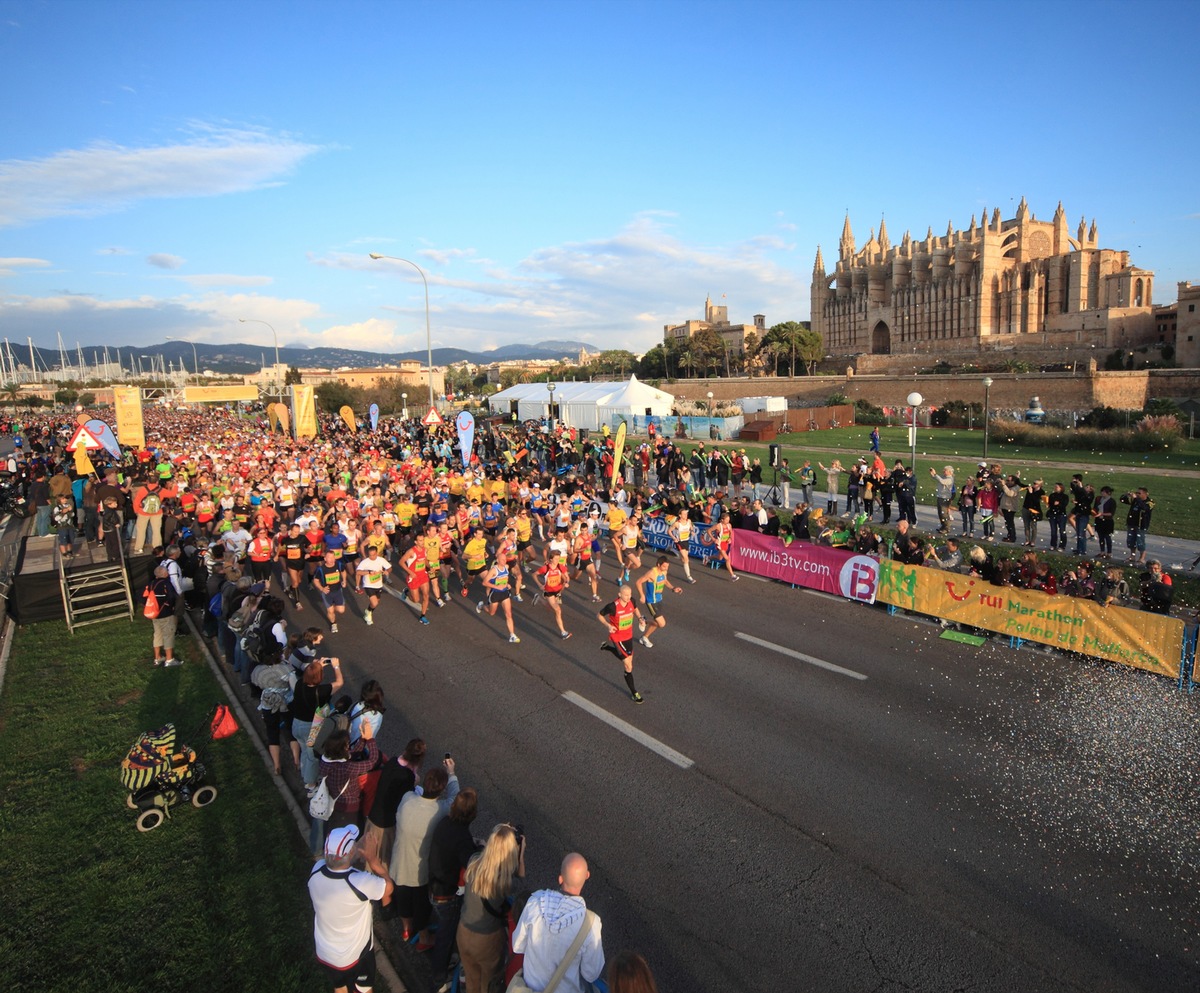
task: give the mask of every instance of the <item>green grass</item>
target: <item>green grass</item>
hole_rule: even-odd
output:
[[[988,462],[999,462],[1006,472],[1017,472],[1023,479],[1044,478],[1047,491],[1059,480],[1069,489],[1070,477],[1077,472],[1098,491],[1102,485],[1112,485],[1115,496],[1141,485],[1147,486],[1156,504],[1151,527],[1152,534],[1200,541],[1200,478],[1179,475],[1181,470],[1200,473],[1200,441],[1185,441],[1179,452],[1111,453],[1022,448],[1006,444],[994,431],[989,438]],[[949,428],[919,428],[917,440],[918,503],[933,503],[934,487],[928,469],[952,465],[958,478],[974,473],[982,456],[983,432]],[[870,425],[816,432],[791,433],[778,437],[791,466],[797,469],[807,457],[816,466],[838,456],[847,467],[849,458],[868,454]],[[898,457],[908,464],[911,457],[907,428],[881,428],[881,451],[889,469]],[[745,448],[749,457],[760,457],[764,466],[768,464],[767,444],[722,442],[721,447]],[[1124,530],[1124,507],[1118,506],[1118,531]],[[686,453],[699,439],[689,440],[679,442]],[[817,489],[824,487],[824,474],[818,471]],[[768,468],[763,477],[769,482],[772,477]]]
[[[310,860],[293,821],[245,731],[207,746],[207,766],[220,794],[208,808],[177,807],[171,820],[149,834],[138,833],[118,778],[119,764],[139,733],[173,721],[185,742],[222,695],[206,664],[195,661],[171,670],[150,667],[150,625],[117,621],[84,628],[72,637],[62,622],[45,622],[17,631],[0,704],[0,869],[4,882],[6,911],[0,933],[0,955],[9,989],[49,991],[317,991],[326,987],[313,958],[310,905],[305,887]],[[197,659],[196,646],[180,638],[181,655]]]

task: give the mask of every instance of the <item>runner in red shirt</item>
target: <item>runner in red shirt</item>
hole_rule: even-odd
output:
[[[569,585],[569,570],[562,560],[560,550],[551,548],[548,553],[548,562],[534,573],[534,580],[540,589],[546,604],[552,611],[557,621],[560,637],[564,640],[571,638],[571,633],[566,630],[563,622],[561,605],[563,592]]]
[[[639,704],[643,702],[643,696],[636,690],[633,674],[633,624],[635,616],[643,633],[646,629],[646,622],[638,607],[632,600],[632,588],[624,584],[620,589],[618,598],[603,607],[597,617],[609,630],[609,638],[599,646],[601,650],[610,651],[623,662],[625,681],[630,690],[633,701]]]

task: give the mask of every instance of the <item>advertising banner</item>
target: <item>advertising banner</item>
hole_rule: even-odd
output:
[[[643,524],[642,535],[647,547],[657,550],[669,550],[675,548],[675,542],[670,533],[671,521],[665,516],[647,518]],[[709,536],[711,525],[693,522],[691,534],[688,545],[688,555],[694,561],[705,562],[718,555],[714,541],[715,531]]]
[[[277,410],[277,405],[274,403],[268,403],[265,408],[268,418],[270,430],[273,434],[279,427],[279,416]]]
[[[613,453],[613,470],[610,482],[610,489],[615,487],[617,479],[623,477],[622,462],[627,432],[626,422],[622,421],[618,427],[615,438]]]
[[[183,392],[183,403],[196,403],[215,402],[220,403],[244,401],[249,402],[258,400],[258,389],[253,386],[245,386],[230,385],[226,386],[211,386],[207,387],[187,386]]]
[[[469,412],[464,410],[457,415],[456,422],[460,450],[464,467],[469,467],[473,446],[475,427],[475,421],[473,415]]]
[[[292,396],[292,420],[294,427],[294,436],[295,440],[316,438],[318,431],[315,403],[314,386],[305,384],[295,384],[291,386]]]
[[[878,600],[890,605],[1003,634],[1125,664],[1174,678],[1179,674],[1184,622],[1167,616],[1114,606],[1104,607],[1093,601],[1009,587],[998,587],[969,576],[885,560],[880,563]]]
[[[377,429],[379,417],[379,408],[378,404],[373,402],[370,405],[368,410],[370,427],[372,432],[376,431]]]
[[[786,546],[781,539],[745,530],[734,530],[730,555],[734,569],[866,603],[874,603],[879,585],[880,563],[872,557],[797,541]]]
[[[352,408],[348,405],[343,405],[339,410],[339,414],[344,422],[350,429],[352,433],[357,433],[357,427],[356,418]]]
[[[275,403],[275,411],[281,431],[285,435],[290,434],[290,413],[287,404],[281,402]]]
[[[117,437],[122,445],[135,448],[144,448],[145,442],[140,387],[113,387]]]
[[[107,452],[115,458],[120,459],[120,448],[111,426],[107,423],[98,419],[85,420],[84,425],[92,436],[96,438]]]

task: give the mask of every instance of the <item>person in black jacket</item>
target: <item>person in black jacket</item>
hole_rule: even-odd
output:
[[[473,856],[482,848],[473,837],[470,828],[477,815],[478,799],[476,790],[467,786],[456,796],[446,817],[437,824],[432,837],[429,858],[429,894],[437,929],[431,956],[431,965],[435,989],[445,982],[451,954],[454,948],[461,907],[460,887],[463,874]]]

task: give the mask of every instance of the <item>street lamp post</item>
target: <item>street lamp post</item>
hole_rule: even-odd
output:
[[[268,327],[271,331],[273,338],[275,354],[275,365],[277,369],[280,363],[279,348],[278,339],[276,331],[272,325],[264,320],[258,319],[251,319],[239,318],[239,323],[261,323]]]
[[[407,259],[375,253],[369,253],[369,257],[374,260],[387,260],[403,262],[417,270],[421,277],[424,286],[425,302],[425,315],[427,346],[429,403],[431,410],[434,406],[434,398],[431,337],[429,311],[429,295],[427,279],[424,270],[417,264]]]
[[[910,415],[911,467],[915,478],[916,458],[917,424],[917,410],[924,400],[923,396],[918,392],[914,391],[907,396],[907,403],[910,407]]]
[[[188,342],[191,346],[193,350],[194,363],[196,376],[199,377],[200,373],[197,354],[196,347],[194,342]],[[166,340],[171,341],[186,341],[187,339],[167,336]]]
[[[556,387],[553,382],[549,382],[547,386],[549,394],[549,399],[547,423],[549,430],[552,432],[554,428],[554,394]]]
[[[984,429],[983,452],[983,458],[986,462],[988,455],[989,426],[990,416],[990,388],[994,381],[990,377],[986,377],[982,380],[985,390]]]
[[[407,393],[402,391],[402,419],[406,420],[408,419],[407,398]]]

